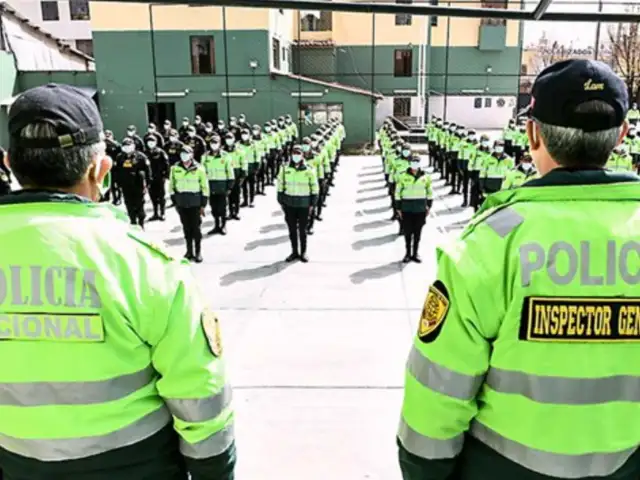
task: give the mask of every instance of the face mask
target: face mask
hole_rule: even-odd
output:
[[[297,164],[298,164],[302,161],[302,157],[299,155],[293,155],[292,158],[293,162]]]
[[[246,119],[244,118],[246,117],[240,117],[239,119],[240,123],[244,123]]]
[[[225,126],[224,123],[219,123],[218,125],[218,129],[222,130],[222,128],[223,130]]]
[[[127,130],[127,136],[131,137],[134,136],[135,132],[134,130]]]
[[[215,150],[219,150],[220,146],[220,143],[211,143],[211,149],[215,151]]]
[[[201,120],[196,118],[195,120],[195,124],[197,125],[201,123]]]
[[[490,143],[489,141],[483,141],[482,144],[483,147],[489,147]]]
[[[194,132],[189,131],[188,134],[189,137],[191,138],[195,137],[196,133]]]
[[[318,146],[318,142],[312,142],[312,148],[317,148]]]
[[[249,139],[249,135],[245,134],[244,134],[241,136],[242,140],[247,141]]]
[[[205,130],[207,133],[211,133],[213,130],[213,128],[211,127],[206,127]]]
[[[522,169],[528,172],[529,171],[533,168],[533,164],[529,162],[525,163],[522,163],[521,165]]]
[[[234,140],[232,139],[226,139],[225,141],[226,145],[231,146],[234,144]]]
[[[156,147],[157,143],[152,141],[148,141],[150,142],[147,142],[147,145],[149,149],[152,149]]]
[[[402,149],[403,148],[400,147],[396,148],[396,152],[399,153],[403,152],[402,151]]]
[[[181,161],[184,163],[188,163],[191,159],[191,154],[187,153],[181,153],[180,156]]]
[[[164,126],[165,129],[169,129],[171,128],[171,124],[169,123],[165,123]]]
[[[495,153],[500,154],[502,154],[504,152],[504,148],[502,147],[496,147],[495,149]]]
[[[403,157],[409,157],[409,156],[411,152],[408,150],[402,150],[402,153]]]
[[[278,122],[278,126],[281,127],[285,126],[284,125],[284,122]]]
[[[310,145],[303,145],[302,148],[303,151],[306,152],[310,151]]]
[[[418,170],[420,167],[420,162],[419,162],[414,161],[410,163],[410,167],[415,170]]]
[[[265,127],[265,131],[266,133],[270,133],[271,129],[271,127]]]
[[[257,137],[258,136],[260,135],[261,131],[259,130],[253,130],[253,135]]]
[[[474,135],[470,135],[469,138],[470,141],[475,141],[477,137]]]
[[[182,125],[186,127],[187,125],[188,127],[189,123],[188,121],[184,121],[183,120]]]
[[[155,133],[156,130],[155,127],[149,127],[148,129],[148,133]]]
[[[123,152],[129,154],[133,152],[134,150],[134,146],[130,145],[125,145],[127,146],[123,146],[122,149]]]
[[[235,126],[236,125],[236,121],[234,120],[233,119],[230,123],[231,126]]]
[[[170,136],[169,138],[170,142],[176,142],[178,141],[178,137],[174,136]]]

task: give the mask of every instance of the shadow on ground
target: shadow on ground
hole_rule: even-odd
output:
[[[278,261],[268,265],[264,265],[259,267],[234,271],[227,274],[220,278],[220,286],[228,286],[240,282],[256,280],[272,276],[282,271],[291,264],[284,261]]]
[[[384,227],[390,225],[390,222],[386,220],[377,220],[358,224],[353,227],[353,231],[360,232],[366,231],[372,229]]]
[[[379,195],[370,197],[366,197],[362,198],[356,200],[356,203],[361,203],[379,200],[389,197],[385,194],[381,194]]]
[[[284,212],[281,210],[277,210],[273,212],[272,212],[271,216],[274,217],[284,216]]]
[[[355,250],[361,250],[365,248],[378,246],[394,242],[397,238],[401,238],[396,234],[388,234],[383,236],[360,240],[357,241],[352,244],[352,248]]]
[[[387,264],[378,266],[376,267],[363,269],[353,273],[350,275],[350,279],[353,284],[361,284],[368,280],[371,280],[383,278],[396,274],[402,271],[406,265],[398,260]]]
[[[372,185],[381,183],[383,184],[385,183],[385,179],[381,175],[381,177],[374,179],[368,179],[359,181],[360,186],[361,185]]]
[[[381,190],[385,190],[387,189],[386,185],[382,184],[378,186],[374,187],[370,187],[364,188],[357,190],[358,195],[359,194],[372,192],[376,192]]]
[[[274,237],[256,240],[251,242],[247,243],[244,249],[246,251],[251,251],[256,249],[260,247],[271,246],[286,243],[289,239],[288,235],[283,235],[285,236]]]
[[[374,215],[383,213],[387,212],[391,213],[391,208],[388,206],[380,206],[382,207],[378,207],[369,209],[364,209],[356,211],[355,215],[356,217],[360,217],[366,215]]]
[[[438,216],[444,216],[457,214],[466,210],[470,208],[468,207],[457,206],[450,208],[444,208],[435,212]]]
[[[380,171],[378,172],[367,172],[358,174],[358,177],[361,178],[365,178],[377,176],[383,173],[384,172]]]
[[[282,223],[277,223],[279,224],[273,224],[264,226],[260,228],[260,233],[268,233],[276,231],[284,230],[288,229],[287,228],[286,224]]]

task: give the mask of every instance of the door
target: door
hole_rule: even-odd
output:
[[[409,117],[411,110],[411,97],[394,97],[393,102],[393,116],[397,118]]]
[[[199,115],[204,123],[211,122],[214,126],[217,125],[218,119],[218,106],[216,102],[205,102],[201,103],[195,103],[194,108],[194,115]]]
[[[160,102],[158,103],[147,103],[147,115],[149,123],[154,123],[160,129],[165,120],[169,120],[174,127],[176,124],[175,103],[171,102]]]

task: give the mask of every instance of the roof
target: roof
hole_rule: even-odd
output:
[[[331,48],[336,46],[336,43],[332,40],[295,40],[295,44],[301,47],[308,48]]]
[[[5,1],[0,1],[0,16],[5,15],[12,17],[38,34],[57,44],[58,47],[61,52],[68,53],[88,61],[95,62],[94,58],[66,44],[61,40],[47,32],[38,26],[34,24],[27,18],[22,15],[10,6]]]
[[[293,80],[314,84],[349,92],[352,93],[369,96],[376,99],[380,100],[384,99],[383,95],[367,90],[335,82],[327,82],[304,76],[274,71],[273,74],[280,76],[289,78]]]

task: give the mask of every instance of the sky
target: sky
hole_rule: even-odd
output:
[[[582,48],[595,45],[595,41],[597,24],[593,23],[567,22],[526,22],[525,26],[524,39],[525,46],[536,42],[545,33],[551,42],[556,41],[563,45],[568,46],[572,44],[576,48]],[[597,0],[553,0],[548,12],[590,12],[597,13],[599,8]],[[609,13],[623,11],[625,5],[634,4],[640,5],[640,0],[603,0],[602,12]],[[525,6],[526,10],[533,10],[537,2],[526,0]],[[607,25],[603,24],[601,28],[601,38],[607,38]]]

